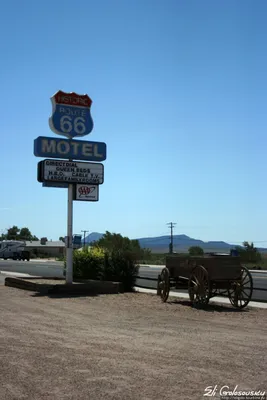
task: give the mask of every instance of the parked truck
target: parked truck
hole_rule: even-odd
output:
[[[29,261],[30,259],[30,252],[26,250],[26,244],[24,241],[6,240],[2,240],[4,241],[0,241],[0,258],[2,258],[5,260],[9,259],[18,260],[25,260]]]

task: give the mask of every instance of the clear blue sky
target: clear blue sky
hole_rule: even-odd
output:
[[[103,141],[107,143],[107,159],[105,163],[105,182],[100,188],[100,201],[96,203],[74,202],[74,234],[82,230],[119,232],[132,238],[166,234],[169,230],[165,223],[172,221],[177,223],[175,233],[182,233],[204,240],[224,240],[234,243],[250,240],[267,247],[267,196],[266,169],[267,126],[266,119],[267,95],[267,27],[266,22],[267,4],[264,0],[252,1],[129,0],[69,1],[9,1],[2,2],[0,18],[1,46],[1,120],[1,167],[0,230],[14,225],[28,226],[34,234],[55,240],[66,234],[67,189],[44,188],[37,181],[37,162],[41,160],[33,155],[33,140],[39,136],[60,137],[50,131],[48,120],[52,110],[50,98],[58,89],[68,92],[86,93],[93,99],[92,110],[94,129],[84,140]]]

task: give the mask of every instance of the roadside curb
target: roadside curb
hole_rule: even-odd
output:
[[[258,308],[267,309],[267,303],[262,301],[250,301],[247,307],[250,308]],[[216,304],[225,304],[230,305],[230,301],[226,298],[219,297],[215,297],[211,299],[209,304],[215,303]],[[177,292],[170,291],[169,296],[170,297],[172,297],[189,300],[188,294],[187,293]],[[157,290],[155,289],[149,289],[138,287],[133,287],[136,292],[152,294],[153,295],[157,295]]]
[[[4,271],[0,270],[0,275],[5,275],[10,276],[27,278],[29,277],[33,277],[35,276],[25,273],[21,273],[10,271]],[[36,277],[38,277],[37,275]]]
[[[5,286],[14,287],[20,289],[38,292],[41,294],[92,294],[114,294],[123,293],[123,286],[120,282],[100,281],[91,280],[81,281],[76,281],[71,284],[62,283],[63,279],[57,277],[53,278],[39,277],[16,278],[12,277],[6,277],[5,280]],[[61,283],[56,284],[56,281],[61,281]],[[48,281],[48,283],[45,283],[41,281]],[[35,282],[39,280],[40,282]]]

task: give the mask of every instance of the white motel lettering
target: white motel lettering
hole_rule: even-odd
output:
[[[81,154],[88,157],[93,156],[102,160],[103,154],[99,153],[97,144],[86,143],[75,141],[76,142],[63,140],[62,141],[58,141],[51,139],[42,139],[42,152],[45,153],[57,154],[64,155],[72,152],[73,156]]]

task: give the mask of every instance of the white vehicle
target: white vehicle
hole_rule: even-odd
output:
[[[25,251],[26,244],[24,241],[6,240],[0,242],[0,258],[2,258],[6,260],[10,258],[14,260],[25,260],[29,261],[30,259],[30,252],[26,250]]]

